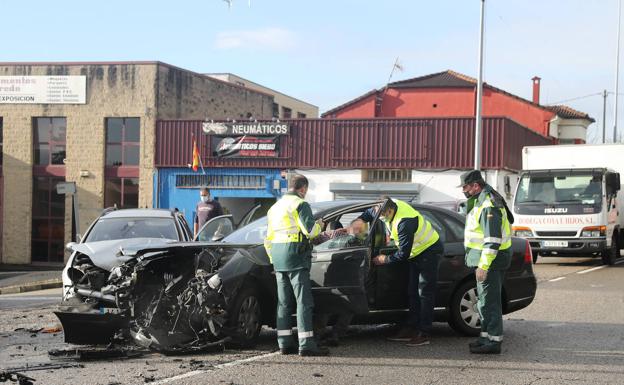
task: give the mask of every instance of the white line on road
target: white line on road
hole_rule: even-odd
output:
[[[278,351],[248,358],[217,365],[216,365],[210,369],[221,369],[238,365],[277,355],[281,353]],[[190,372],[156,381],[151,384],[157,385],[162,384],[168,384],[178,380],[196,376],[201,374],[205,374],[210,372],[210,370],[195,370]]]
[[[550,282],[556,282],[564,279],[567,277],[559,277],[557,278],[555,278],[548,281]]]
[[[0,296],[0,301],[5,301],[14,300],[18,301],[33,300],[53,300],[57,299],[60,303],[60,299],[56,296],[50,297],[41,297],[33,296],[35,297],[23,296],[19,296],[21,297],[14,296],[10,297]]]
[[[606,265],[601,265],[603,266],[600,266],[592,268],[586,270],[578,271],[577,274],[583,274],[598,270],[607,267]]]

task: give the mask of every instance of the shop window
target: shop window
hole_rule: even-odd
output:
[[[106,118],[106,166],[111,166],[115,167],[122,166],[139,166],[140,142],[140,118]]]
[[[104,196],[105,202],[105,207],[111,207],[115,206],[119,208],[138,208],[139,178],[106,178],[105,183],[105,192]]]
[[[66,118],[62,117],[38,117],[33,119],[33,130],[34,164],[39,166],[58,165],[63,165],[66,155]]]
[[[362,181],[369,183],[381,183],[404,182],[412,182],[412,175],[411,170],[405,169],[382,169],[378,170],[362,170]]]
[[[290,108],[282,106],[282,116],[284,119],[288,119],[292,117],[292,111]]]
[[[304,119],[308,116],[304,113],[298,112],[297,114],[297,118],[302,119]]]
[[[33,181],[32,231],[31,246],[32,261],[37,262],[63,262],[64,256],[64,232],[65,210],[65,195],[56,194],[56,187],[57,183],[65,181],[64,178],[43,176],[34,176]]]

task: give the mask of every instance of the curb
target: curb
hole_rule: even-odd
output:
[[[9,294],[14,294],[40,290],[54,288],[62,288],[62,279],[50,279],[52,280],[47,280],[29,283],[21,285],[9,286],[0,288],[0,295]]]

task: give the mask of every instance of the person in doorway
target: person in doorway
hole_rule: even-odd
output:
[[[512,253],[511,226],[514,220],[511,212],[502,196],[486,183],[478,169],[462,173],[460,187],[468,200],[464,239],[466,253],[465,262],[467,266],[475,268],[478,299],[477,308],[481,318],[481,331],[480,336],[476,341],[469,344],[470,352],[476,354],[500,354],[503,337],[502,300],[502,284],[505,272],[510,266]]]
[[[313,302],[310,279],[312,240],[318,236],[321,231],[321,225],[315,222],[310,205],[304,199],[308,190],[308,179],[302,175],[296,175],[291,178],[288,192],[268,210],[267,235],[264,242],[264,246],[275,271],[278,298],[276,323],[278,344],[282,354],[296,354],[298,350],[300,356],[326,356],[330,352],[325,348],[319,347],[314,337],[313,324]],[[299,346],[297,350],[292,328],[291,319],[296,307],[298,338]]]
[[[218,201],[212,199],[210,192],[208,188],[202,188],[200,191],[200,202],[197,203],[196,208],[196,215],[194,221],[194,235],[196,236],[199,231],[204,225],[207,222],[211,219],[224,214],[222,207]]]
[[[390,233],[390,237],[398,246],[398,250],[391,255],[378,255],[371,261],[376,265],[382,265],[407,260],[409,268],[408,296],[409,300],[409,313],[407,322],[395,336],[389,338],[389,340],[407,342],[407,346],[417,346],[429,344],[434,312],[434,298],[437,284],[438,268],[439,261],[444,251],[443,245],[437,232],[429,221],[424,218],[421,213],[405,202],[397,199],[389,199],[384,206],[380,215]]]

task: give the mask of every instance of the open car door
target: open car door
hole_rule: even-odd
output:
[[[213,218],[206,222],[194,237],[193,241],[213,242],[217,242],[219,241],[234,231],[233,219],[231,214],[224,215]]]
[[[261,207],[262,206],[258,204],[247,212],[243,217],[240,222],[236,225],[236,229],[240,228],[245,226],[251,222],[256,219],[255,215]]]
[[[312,252],[312,261],[311,276],[316,312],[331,313],[338,313],[343,312],[347,309],[356,314],[368,314],[368,303],[366,285],[370,266],[371,252],[370,241],[367,233],[356,236],[349,234],[344,234],[315,245]],[[327,227],[334,228],[346,227],[368,209],[375,205],[374,203],[363,203],[339,210],[331,213],[322,218]]]

